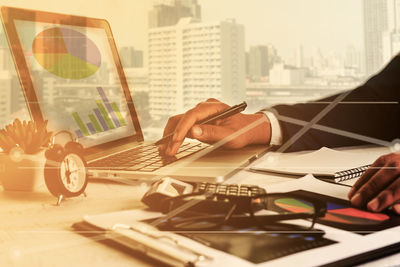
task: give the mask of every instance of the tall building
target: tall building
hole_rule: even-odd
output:
[[[127,68],[142,68],[143,66],[143,51],[137,50],[136,51],[134,47],[121,47],[119,50],[119,54],[124,67]]]
[[[399,30],[400,28],[400,0],[387,0],[387,9],[388,29],[391,30]]]
[[[305,69],[298,68],[286,65],[282,64],[284,63],[278,63],[280,64],[275,64],[273,68],[271,69],[270,74],[269,84],[276,85],[300,85],[304,83],[305,73]]]
[[[152,28],[176,25],[181,18],[187,17],[191,17],[201,20],[201,8],[199,4],[198,6],[197,0],[158,0],[154,2],[153,9],[149,13],[148,19],[149,21],[149,28]]]
[[[378,71],[382,67],[384,63],[383,56],[382,35],[388,28],[388,0],[363,0],[363,8],[364,38],[365,58],[365,62],[366,74],[370,75]]]
[[[344,57],[344,66],[347,67],[355,68],[360,69],[361,63],[359,50],[355,47],[351,45],[350,45],[345,48]]]
[[[0,128],[1,128],[6,124],[10,122],[10,117],[12,110],[12,86],[12,79],[11,72],[7,71],[0,71]]]
[[[16,115],[21,119],[27,119],[29,118],[22,89],[20,85],[18,77],[15,70],[11,54],[7,43],[6,38],[4,33],[0,33],[0,128],[11,122]]]
[[[131,92],[133,94],[136,92],[144,92],[148,93],[149,89],[149,83],[148,70],[145,68],[124,68],[124,73]],[[118,76],[115,76],[113,82],[112,80],[112,84],[117,84],[120,82]]]
[[[14,69],[12,58],[9,47],[8,46],[5,34],[0,32],[0,71],[3,70],[13,71]]]
[[[296,67],[301,68],[305,67],[305,60],[304,53],[304,49],[303,45],[299,45],[296,50],[295,57],[296,62]]]
[[[399,54],[400,50],[400,0],[388,0],[388,28],[383,34],[383,40],[382,38],[383,46],[383,62],[387,62],[395,55]]]
[[[149,56],[148,62],[150,90],[150,114],[155,117],[168,116],[182,112],[211,97],[217,98],[232,104],[245,100],[245,62],[244,39],[244,27],[231,20],[214,23],[201,23],[189,18],[182,18],[176,26],[153,28],[149,30],[148,42],[149,48]]]
[[[324,57],[324,55],[319,47],[313,46],[311,48],[310,61],[307,67],[309,67],[313,76],[319,76],[321,71],[321,70],[326,69],[326,63]]]
[[[389,62],[392,57],[400,53],[400,31],[391,31],[393,32],[388,32],[384,34],[383,39],[383,58],[385,62]]]
[[[246,69],[247,75],[250,79],[255,80],[260,80],[264,77],[268,76],[270,70],[275,62],[277,54],[276,49],[271,45],[261,45],[257,46],[251,46],[247,54],[246,63]]]

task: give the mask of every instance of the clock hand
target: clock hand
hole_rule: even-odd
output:
[[[70,174],[71,174],[69,166],[69,161],[68,157],[66,158],[65,159],[65,164],[66,172],[65,174],[67,179],[67,183],[69,184],[71,183]]]
[[[68,170],[68,173],[70,169],[69,166],[69,161],[68,157],[66,157],[64,162],[65,164],[65,168],[67,172]]]

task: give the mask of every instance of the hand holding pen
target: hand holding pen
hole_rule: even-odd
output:
[[[245,102],[239,105],[231,107],[215,99],[210,99],[201,103],[185,113],[170,118],[164,130],[164,137],[156,143],[159,147],[160,153],[169,156],[174,156],[177,152],[185,137],[193,138],[206,143],[215,143],[229,136],[255,121],[260,119],[260,124],[250,131],[244,133],[228,141],[224,146],[228,148],[239,148],[252,143],[263,143],[267,144],[269,141],[269,123],[265,115],[261,114],[244,114],[240,113],[246,106]]]
[[[246,102],[231,107],[203,119],[202,119],[196,123],[196,125],[211,124],[223,119],[227,118],[243,111],[247,106]],[[175,133],[172,133],[165,136],[156,142],[155,144],[158,145],[164,144],[169,142],[172,138],[174,134]]]

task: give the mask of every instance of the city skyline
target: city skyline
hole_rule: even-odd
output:
[[[62,9],[54,4],[41,8],[49,0],[39,0],[35,7],[28,5],[23,7],[94,17],[103,17],[110,22],[131,91],[140,91],[146,94],[152,115],[161,115],[169,116],[183,111],[211,96],[232,104],[247,99],[253,108],[261,105],[260,98],[269,104],[304,101],[340,90],[356,87],[365,77],[362,68],[362,25],[351,23],[361,18],[361,0],[354,1],[346,11],[341,11],[345,2],[340,0],[335,5],[325,0],[311,0],[304,4],[295,4],[294,0],[271,1],[249,0],[247,7],[243,2],[222,0],[215,2],[208,0],[193,1],[201,6],[201,19],[194,18],[187,29],[177,31],[179,25],[170,25],[186,15],[186,11],[182,12],[169,5],[166,12],[161,8],[153,9],[162,14],[171,14],[169,21],[154,16],[157,27],[146,29],[153,5],[136,1],[117,0],[112,8],[108,3],[97,10],[77,11],[76,7],[85,8],[86,2],[75,6],[76,0],[72,0],[72,5]],[[214,27],[224,21],[231,21],[243,28],[238,46],[226,38],[225,46],[218,45],[221,36],[231,36],[230,31],[214,31]],[[199,65],[213,64],[221,67],[208,73],[198,66],[199,60],[208,58],[206,62]],[[183,97],[178,104],[165,108],[175,93]],[[149,42],[151,32],[165,34],[156,42]],[[265,28],[269,32],[286,30],[286,36],[279,31],[266,37],[260,33]],[[188,46],[175,45],[181,42],[174,35],[178,33],[187,39],[182,42]],[[156,45],[166,45],[165,40],[173,41],[170,46],[164,47],[161,52],[157,50]],[[193,28],[200,28],[193,36],[185,35]],[[141,22],[133,27],[127,27],[129,20]],[[211,81],[210,76],[220,75],[223,79]],[[298,23],[282,23],[290,17]],[[226,72],[222,66],[238,66]],[[172,72],[176,68],[191,72],[186,73]],[[254,10],[260,7],[253,16],[249,16],[248,10]],[[101,73],[94,78],[101,80],[106,73]],[[146,68],[142,70],[133,69],[142,66],[143,60]],[[161,78],[157,76],[160,69],[165,70]],[[255,51],[251,52],[251,47],[258,47],[260,52]],[[251,61],[244,61],[245,51]],[[140,32],[137,37],[133,42],[131,37]],[[310,36],[316,32],[324,32],[320,35]],[[236,48],[230,57],[231,46]],[[217,12],[225,5],[225,12]],[[108,7],[111,9],[106,14],[103,9]],[[311,27],[316,21],[320,22],[317,26]],[[339,34],[346,27],[346,34]],[[264,21],[275,21],[270,25]],[[132,34],[121,34],[129,30]],[[200,10],[196,3],[194,10]],[[261,52],[265,47],[269,52]],[[247,63],[248,73],[244,72]],[[353,36],[346,38],[348,32]],[[264,15],[262,10],[269,10]],[[117,11],[122,13],[115,17]],[[338,22],[332,21],[335,16]],[[302,90],[306,87],[313,90]],[[178,57],[181,53],[186,57]],[[43,79],[50,83],[51,79]],[[256,34],[259,39],[253,39]],[[317,93],[310,94],[315,89]],[[218,48],[215,52],[212,47]],[[162,106],[160,100],[165,102]],[[159,5],[163,0],[158,0]]]
[[[360,49],[363,47],[363,33],[361,0],[345,1],[347,0],[337,0],[333,1],[325,0],[315,0],[303,1],[287,0],[273,1],[251,0],[245,2],[236,0],[232,1],[226,0],[215,1],[209,0],[201,0],[200,3],[202,7],[203,17],[204,21],[221,19],[224,17],[234,17],[239,23],[244,25],[246,30],[246,50],[251,46],[273,44],[278,50],[279,54],[286,58],[291,57],[299,45],[303,45],[306,50],[305,53],[309,53],[312,47],[321,49],[325,53],[332,51],[343,52],[348,45],[353,45]],[[220,12],[223,8],[224,12]]]
[[[331,1],[327,0],[312,0],[299,2],[295,0],[265,1],[260,0],[238,1],[221,0],[217,1],[207,0],[198,0],[202,10],[202,20],[206,22],[217,22],[230,18],[234,18],[245,27],[246,50],[251,46],[273,44],[284,58],[291,58],[299,45],[303,45],[306,55],[311,49],[318,48],[325,53],[332,51],[343,52],[349,44],[361,49],[363,45],[362,16],[361,0],[348,1],[344,0]],[[68,5],[62,6],[53,1],[45,0],[38,0],[34,2],[25,0],[17,2],[10,0],[2,0],[2,4],[18,7],[52,11],[107,19],[110,23],[118,46],[132,46],[147,53],[147,40],[148,20],[147,15],[152,7],[152,1],[128,0],[117,0],[110,2],[104,2],[100,7],[92,0],[85,1],[71,0]],[[95,4],[99,7],[94,9],[90,7]],[[127,34],[127,28],[132,34]]]

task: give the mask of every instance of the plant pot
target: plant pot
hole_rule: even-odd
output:
[[[11,191],[23,191],[30,192],[34,191],[44,184],[44,170],[45,160],[44,151],[33,155],[25,154],[21,155],[18,160],[12,159],[8,154],[4,153],[0,153],[0,180],[4,190]]]

